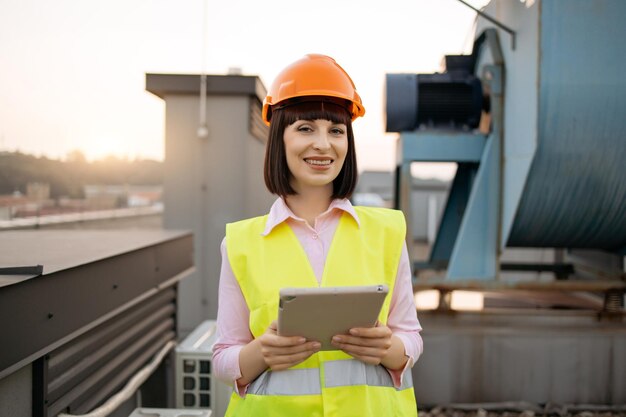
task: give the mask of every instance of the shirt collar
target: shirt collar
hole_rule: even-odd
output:
[[[299,221],[303,221],[303,219],[295,215],[287,205],[283,198],[279,197],[273,204],[269,212],[264,230],[261,236],[267,236],[276,226],[290,218]],[[358,227],[360,227],[360,222],[354,207],[348,199],[334,199],[331,202],[327,210],[319,216],[325,215],[335,209],[337,209],[350,214],[355,221]]]

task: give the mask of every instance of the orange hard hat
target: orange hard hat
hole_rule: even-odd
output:
[[[322,96],[347,100],[352,105],[348,109],[352,115],[352,120],[365,114],[365,109],[352,80],[342,67],[338,65],[334,59],[326,55],[314,54],[309,54],[290,65],[280,72],[272,84],[263,103],[262,116],[265,123],[269,125],[271,117],[271,107],[293,98],[312,96]]]

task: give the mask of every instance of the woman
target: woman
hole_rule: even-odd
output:
[[[213,365],[218,378],[234,384],[234,391],[226,416],[408,416],[417,414],[410,370],[422,351],[421,328],[415,314],[406,246],[404,217],[398,211],[376,208],[353,207],[348,200],[356,185],[357,173],[352,121],[366,113],[350,77],[332,58],[322,55],[308,55],[284,69],[273,83],[264,102],[263,117],[270,129],[265,158],[265,183],[270,191],[279,196],[267,215],[227,225],[223,243],[218,315],[218,341],[214,348]],[[351,329],[349,335],[338,335],[333,338],[334,351],[319,351],[320,343],[298,337],[277,336],[278,292],[282,287],[371,285],[386,283],[390,290],[375,327]]]

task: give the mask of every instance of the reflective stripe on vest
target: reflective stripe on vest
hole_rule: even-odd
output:
[[[317,395],[321,393],[321,386],[318,368],[311,369],[291,369],[275,372],[267,370],[248,386],[247,393],[257,395]],[[381,365],[369,365],[357,360],[347,360],[328,361],[324,363],[325,375],[324,387],[329,388],[347,386],[366,385],[370,386],[395,387],[388,371]],[[413,387],[412,374],[408,368],[403,374],[402,385],[395,390],[402,390]]]
[[[366,364],[358,360],[339,360],[335,361],[328,361],[324,363],[325,375],[325,387],[332,387],[361,385],[394,387],[393,381],[388,371],[381,365],[376,366]],[[412,376],[409,368],[403,373],[402,384],[397,390],[402,390],[413,386]]]
[[[275,372],[267,370],[254,380],[248,387],[247,394],[262,395],[317,395],[321,394],[321,387],[320,383],[319,372],[317,368],[311,369],[289,369]]]

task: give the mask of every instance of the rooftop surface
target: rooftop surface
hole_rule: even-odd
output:
[[[27,231],[8,231],[0,233],[0,287],[17,283],[37,276],[40,274],[2,274],[1,268],[9,268],[42,265],[44,275],[76,267],[147,247],[159,243],[180,238],[189,232],[165,230],[135,230],[131,231],[99,230],[88,231],[84,230],[29,230]]]

